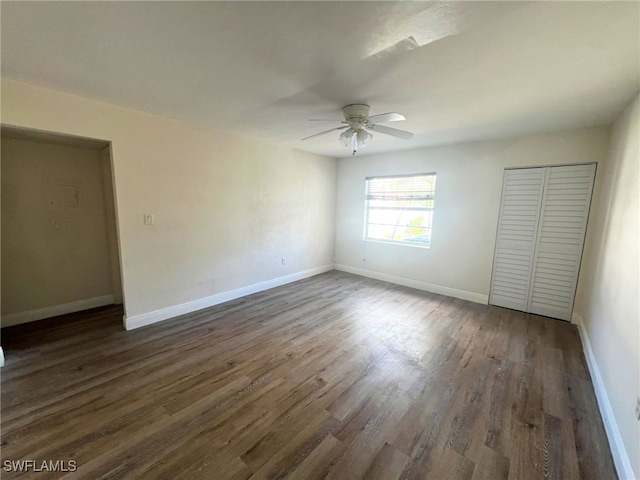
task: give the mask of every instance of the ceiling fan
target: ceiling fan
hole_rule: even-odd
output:
[[[355,155],[357,149],[366,146],[373,136],[368,130],[381,133],[403,139],[409,139],[413,137],[414,133],[381,125],[378,124],[381,123],[406,120],[404,116],[398,113],[392,112],[369,116],[370,109],[369,105],[363,104],[350,104],[343,107],[344,120],[311,119],[308,121],[320,121],[339,122],[346,125],[323,131],[301,139],[303,141],[330,133],[335,131],[344,130],[339,137],[339,142],[346,147],[350,147]]]

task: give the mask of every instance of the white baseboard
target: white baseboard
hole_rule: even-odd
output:
[[[223,303],[228,301],[283,285],[329,271],[334,268],[333,264],[329,264],[319,267],[317,267],[274,279],[199,299],[173,306],[150,312],[132,316],[123,318],[125,329],[130,330],[148,325]]]
[[[480,294],[456,289],[420,281],[369,270],[362,269],[341,264],[336,264],[334,269],[362,276],[376,279],[417,289],[470,301],[482,304],[488,304],[488,295]]]
[[[4,327],[26,323],[56,316],[113,304],[114,302],[114,295],[106,295],[104,296],[96,297],[48,307],[22,312],[15,313],[1,316],[1,326]]]
[[[577,325],[582,343],[587,363],[591,376],[600,412],[611,449],[614,462],[618,475],[621,480],[632,480],[636,479],[632,467],[630,459],[624,444],[606,391],[605,386],[598,367],[582,317],[578,314],[574,312],[572,316],[572,323]]]

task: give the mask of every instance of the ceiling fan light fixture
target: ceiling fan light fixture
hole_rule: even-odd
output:
[[[349,148],[353,151],[354,155],[358,149],[366,146],[373,137],[373,135],[363,128],[358,129],[357,131],[352,128],[349,128],[340,134],[339,139],[340,144],[345,147]]]
[[[344,146],[345,147],[350,147],[352,143],[352,139],[355,135],[356,133],[353,129],[349,128],[340,134],[339,139],[340,144]]]
[[[369,132],[363,128],[357,132],[358,147],[365,147],[370,141],[373,137],[373,135]]]

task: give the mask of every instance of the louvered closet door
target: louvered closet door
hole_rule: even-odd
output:
[[[505,170],[503,182],[502,198],[494,258],[489,304],[525,311],[528,306],[530,284],[545,175],[546,168],[521,169]]]
[[[526,311],[565,320],[570,320],[572,312],[588,217],[595,174],[595,165],[584,165],[547,168],[543,200],[534,260],[534,265],[528,305]]]

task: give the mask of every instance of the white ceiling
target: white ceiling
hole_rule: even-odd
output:
[[[363,154],[609,123],[640,89],[640,2],[294,2],[2,2],[1,76],[274,142],[337,158],[349,154],[337,141],[338,133],[301,143],[299,139],[333,126],[306,121],[310,118],[341,118],[340,108],[347,103],[370,103],[372,114],[396,111],[406,115],[407,121],[390,125],[417,133],[408,141],[377,134]]]

